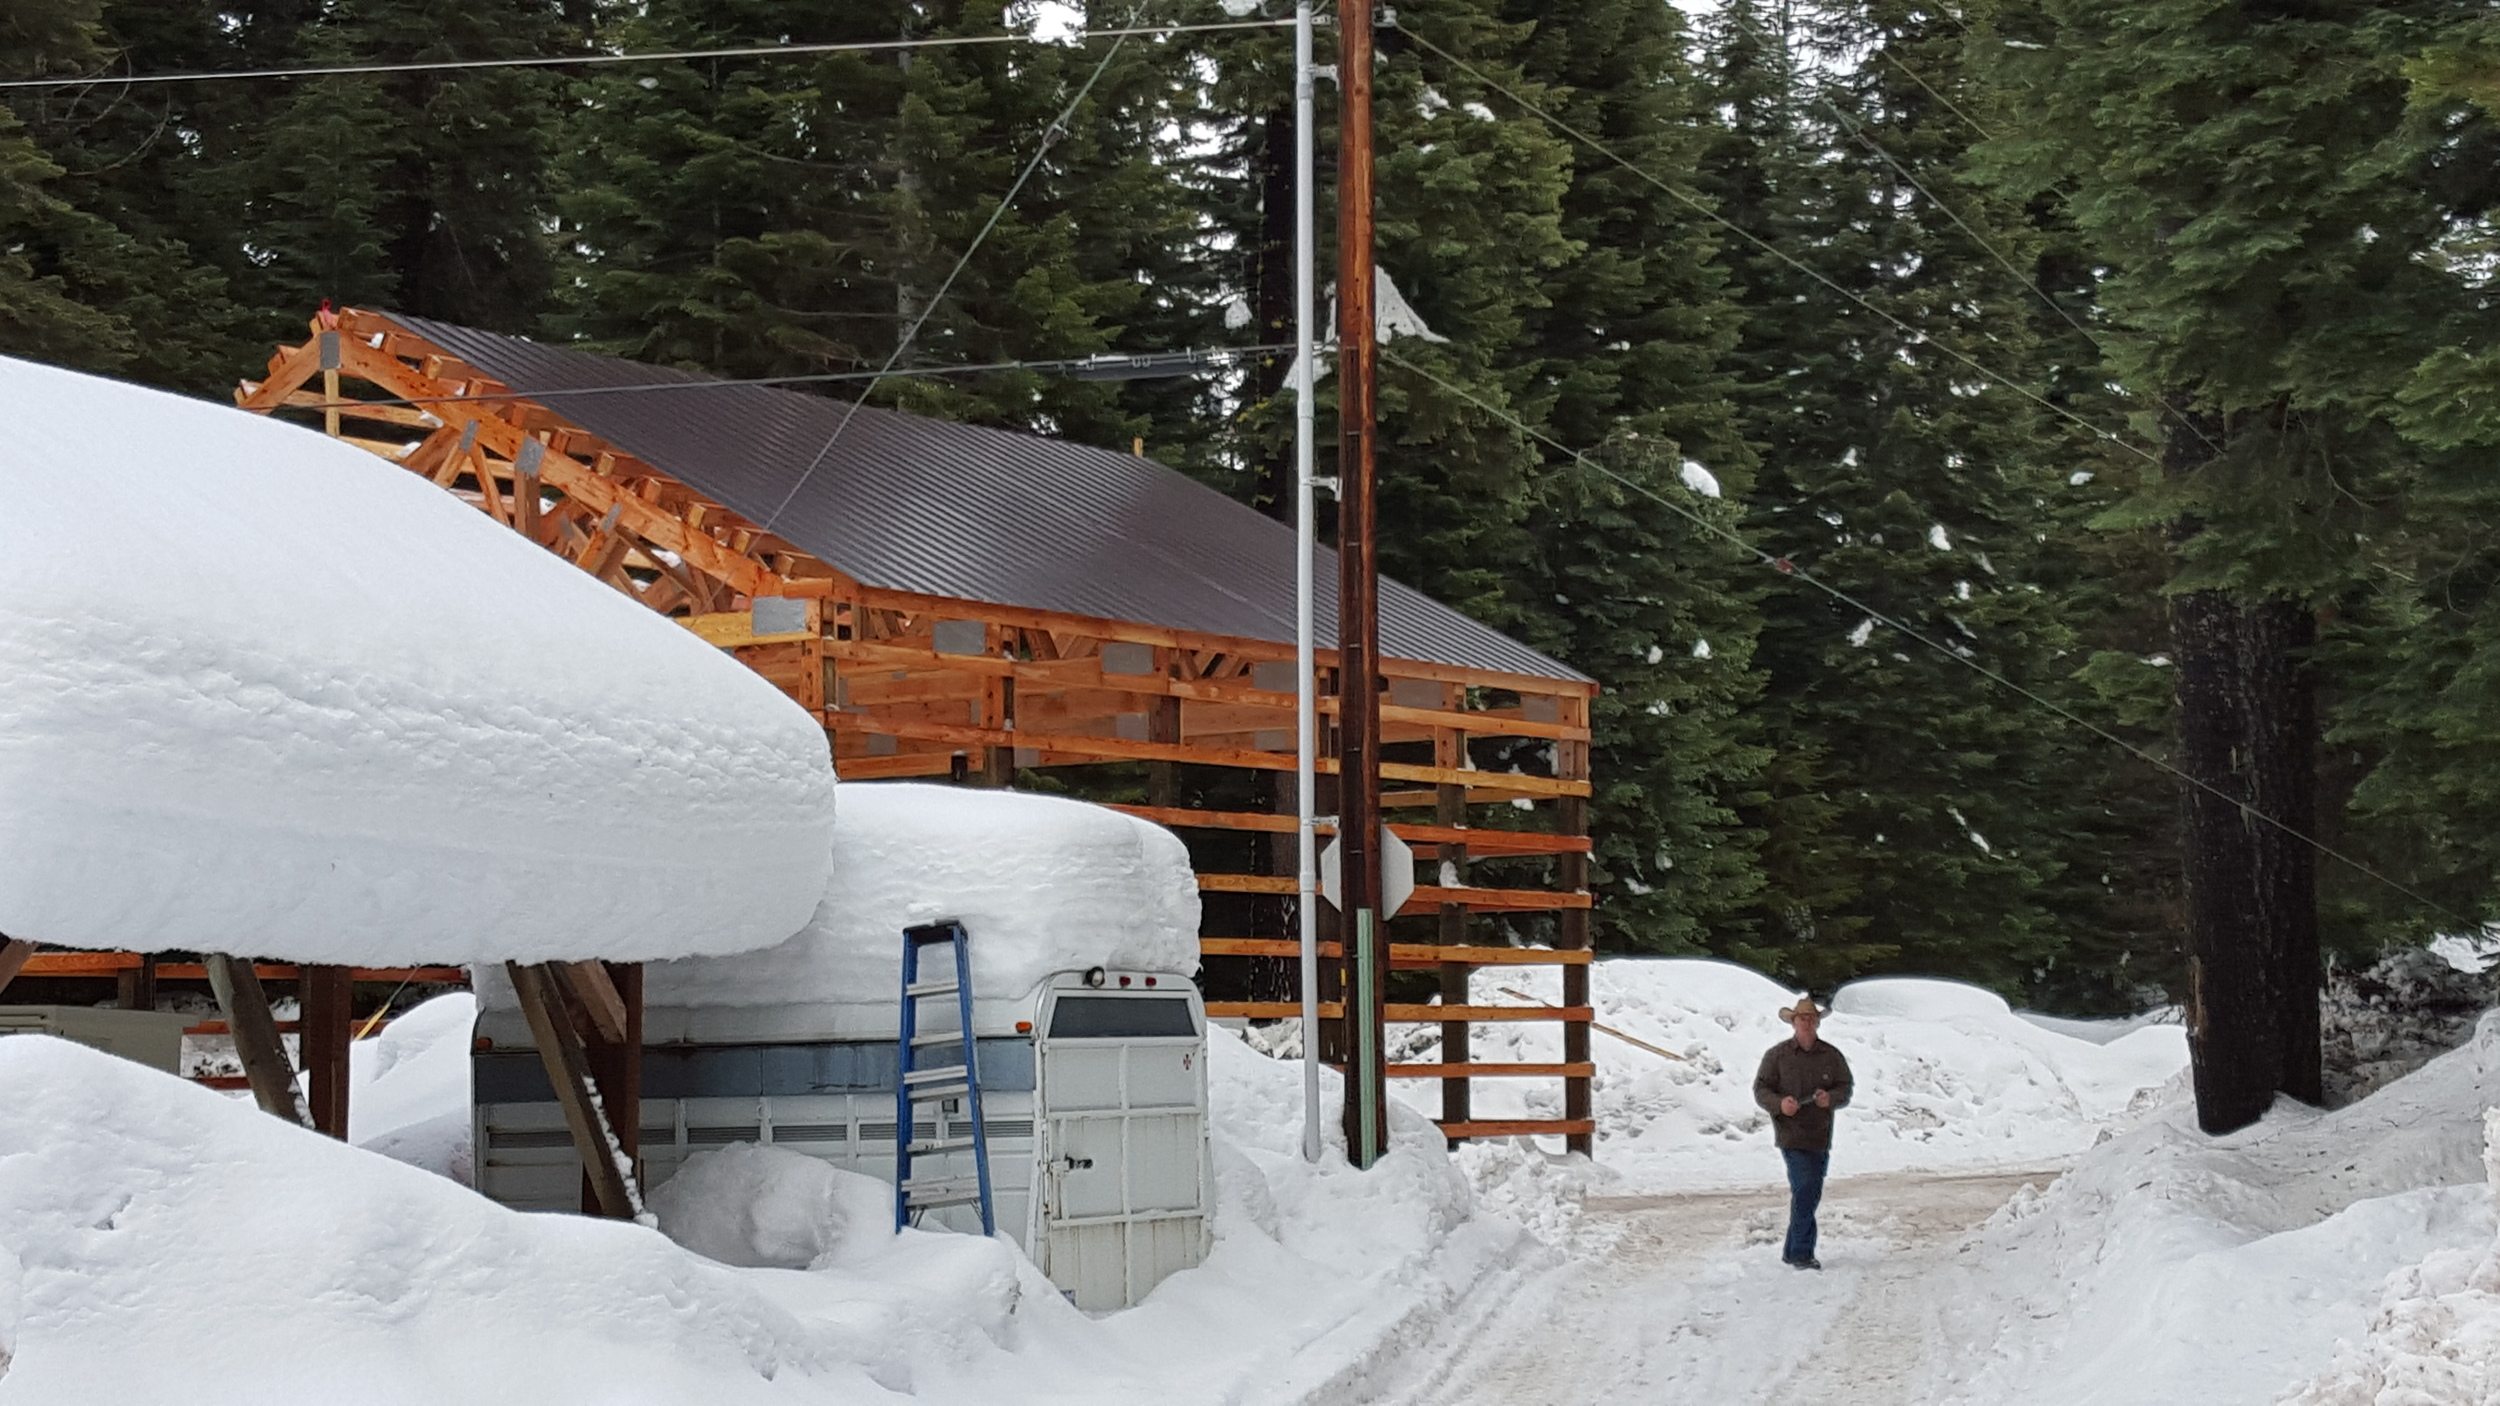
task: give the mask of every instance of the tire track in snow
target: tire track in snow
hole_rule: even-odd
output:
[[[1941,1348],[1943,1302],[1968,1279],[1953,1263],[1952,1247],[2026,1182],[2045,1184],[2055,1172],[1969,1176],[1880,1175],[1834,1181],[1823,1204],[1822,1273],[1797,1272],[1777,1260],[1786,1211],[1786,1192],[1769,1190],[1590,1199],[1580,1243],[1607,1245],[1578,1255],[1519,1292],[1461,1342],[1437,1342],[1438,1362],[1414,1371],[1398,1401],[1413,1406],[1718,1406],[1910,1406],[1930,1400],[1955,1363]]]

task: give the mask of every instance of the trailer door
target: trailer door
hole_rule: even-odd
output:
[[[1159,992],[1053,988],[1038,1042],[1039,1122],[1045,1129],[1043,1269],[1082,1309],[1101,1311],[1133,1305],[1166,1275],[1201,1262],[1206,1249],[1211,1195],[1206,1121],[1207,1087],[1202,1013],[1193,991]]]

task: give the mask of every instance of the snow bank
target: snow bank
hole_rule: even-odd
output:
[[[387,1406],[538,1406],[546,1401],[751,1402],[1208,1406],[1360,1399],[1403,1348],[1491,1310],[1547,1253],[1516,1226],[1482,1216],[1428,1121],[1393,1106],[1391,1154],[1371,1171],[1299,1158],[1300,1073],[1217,1030],[1210,1039],[1211,1123],[1219,1185],[1214,1248],[1205,1264],[1167,1278],[1141,1306],[1096,1320],[1076,1312],[1007,1240],[883,1228],[884,1187],[772,1149],[734,1148],[690,1164],[653,1198],[664,1225],[716,1256],[708,1259],[636,1225],[506,1211],[447,1181],[268,1118],[247,1104],[88,1049],[34,1036],[0,1041],[0,1084],[13,1094],[0,1119],[0,1353],[15,1352],[0,1392],[14,1406],[181,1400],[194,1406],[347,1399]],[[371,1087],[415,1075],[465,1039],[449,1000],[424,1007]],[[447,1098],[448,1082],[419,1078],[396,1115],[428,1124],[419,1087]],[[733,1268],[716,1259],[793,1260],[812,1249],[811,1269]]]
[[[1001,1001],[1023,997],[1054,972],[1094,967],[1188,973],[1198,968],[1199,897],[1186,849],[1168,830],[1098,805],[1036,794],[903,783],[842,785],[829,874],[813,919],[799,933],[767,951],[654,965],[646,973],[646,1001],[655,1007],[870,1006],[890,1025],[896,1005],[902,929],[944,918],[960,919],[970,934],[974,990]]]
[[[1856,982],[1839,991],[1821,1033],[1850,1060],[1857,1088],[1836,1132],[1833,1175],[1914,1169],[1959,1170],[2057,1165],[2079,1153],[2150,1105],[2153,1092],[2186,1068],[2185,1032],[2179,1026],[2147,1025],[2103,1043],[2042,1028],[1984,989],[1933,979],[1885,978]],[[1702,959],[1610,958],[1593,964],[1590,988],[1599,1022],[1682,1057],[1669,1059],[1602,1033],[1592,1035],[1598,1163],[1634,1192],[1761,1184],[1779,1178],[1770,1122],[1752,1101],[1751,1082],[1763,1052],[1791,1033],[1776,1013],[1798,994],[1748,967]],[[1536,1062],[1560,1059],[1560,1035],[1550,1026],[1485,1023],[1470,1032],[1474,1059]],[[1477,1117],[1560,1117],[1560,1090],[1544,1081],[1482,1081],[1474,1094]],[[1558,968],[1476,972],[1471,998],[1484,1003],[1560,1002]],[[1393,1085],[1408,1100],[1438,1105],[1435,1085]],[[1438,1047],[1426,1030],[1414,1058]]]
[[[2445,1403],[2487,1403],[2500,1391],[2500,1243],[2443,1248],[2387,1277],[2377,1308],[2357,1340],[2340,1342],[2334,1362],[2318,1377],[2284,1399],[2291,1406],[2441,1406]],[[2485,1190],[2500,1201],[2500,1107],[2483,1111]],[[2477,1044],[2486,1046],[2489,1017]]]
[[[781,940],[802,925],[822,891],[833,782],[821,729],[778,690],[689,634],[401,468],[307,430],[201,402],[0,357],[0,722],[0,932],[70,946],[151,950],[252,948],[259,956],[361,964],[667,956],[739,950]]]
[[[2486,1181],[2484,1111],[2500,1094],[2500,1017],[2487,1017],[2474,1042],[2347,1108],[2322,1113],[2284,1100],[2259,1124],[2216,1139],[2198,1131],[2183,1091],[2157,1117],[2089,1152],[2044,1191],[2019,1195],[1954,1258],[1959,1284],[1935,1286],[1947,1340],[1960,1346],[1955,1386],[1935,1399],[1972,1403],[2020,1400],[2040,1406],[2271,1401],[2322,1373],[2301,1398],[2311,1406],[2367,1402],[2409,1406],[2485,1401],[2483,1394],[2367,1394],[2361,1384],[2437,1380],[2441,1372],[2412,1359],[2447,1355],[2469,1364],[2478,1350],[2470,1319],[2473,1276],[2492,1255],[2495,1225]],[[2339,1339],[2358,1339],[2369,1338],[2330,1368]]]
[[[373,1038],[350,1046],[350,1142],[467,1185],[473,1182],[470,1041],[478,1002],[469,992],[455,992],[432,999],[402,1014]]]
[[[694,1154],[649,1199],[663,1233],[690,1250],[721,1263],[747,1267],[803,1268],[858,1259],[895,1236],[892,1184],[783,1148],[742,1143]]]

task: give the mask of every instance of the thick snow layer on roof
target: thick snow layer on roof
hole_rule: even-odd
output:
[[[823,734],[796,704],[698,639],[408,472],[314,433],[239,411],[30,363],[0,361],[0,933],[81,948],[240,950],[261,956],[356,964],[678,956],[768,945],[802,926],[823,891],[833,787]]]
[[[655,965],[646,972],[646,1002],[655,1007],[870,1006],[889,1027],[898,1005],[902,930],[949,917],[961,921],[969,934],[973,990],[984,1001],[1019,1001],[1053,973],[1094,968],[1190,973],[1198,967],[1199,896],[1186,848],[1168,830],[1124,814],[1078,801],[1026,793],[903,783],[842,785],[830,873],[813,920],[797,935],[768,950]]]

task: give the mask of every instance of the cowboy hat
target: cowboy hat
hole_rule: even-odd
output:
[[[1777,1017],[1783,1021],[1792,1021],[1798,1014],[1811,1013],[1818,1019],[1829,1013],[1829,1006],[1808,998],[1800,1000],[1793,1005],[1781,1008]]]

